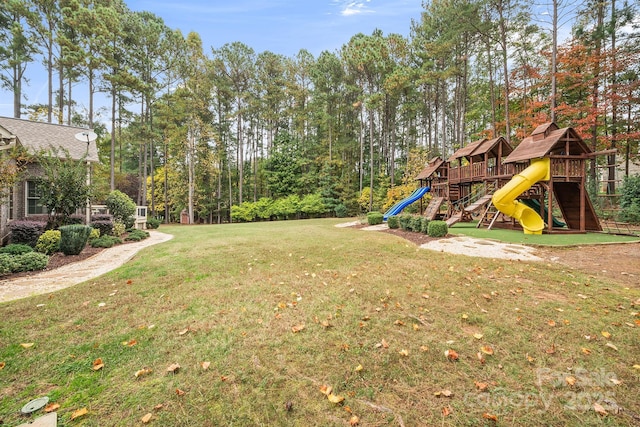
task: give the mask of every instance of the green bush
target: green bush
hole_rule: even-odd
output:
[[[405,214],[401,214],[398,218],[399,224],[401,229],[407,231],[412,231],[411,226],[411,224],[413,216],[411,215]]]
[[[113,235],[117,237],[121,237],[125,232],[126,228],[125,224],[119,221],[115,221],[113,227]]]
[[[15,272],[31,271],[35,271],[44,269],[48,264],[49,260],[49,256],[45,254],[37,252],[31,252],[18,255],[14,258],[19,266]]]
[[[129,231],[129,232],[128,236],[124,239],[127,241],[140,241],[145,239],[149,237],[149,233],[143,230],[134,229],[134,230]]]
[[[61,236],[61,232],[58,230],[47,230],[39,237],[35,247],[36,251],[44,254],[49,255],[59,251]]]
[[[20,255],[26,253],[34,251],[32,250],[34,249],[30,246],[25,244],[17,244],[13,243],[15,244],[10,244],[4,247],[0,248],[0,254]]]
[[[429,219],[425,217],[421,217],[422,219],[421,229],[420,231],[425,234],[428,234],[428,226],[430,222],[430,220]]]
[[[445,237],[448,233],[448,227],[445,221],[434,220],[436,221],[429,221],[427,233],[430,237]]]
[[[625,178],[623,186],[621,189],[620,206],[620,211],[618,219],[621,221],[636,224],[640,224],[640,175],[633,175]]]
[[[118,237],[107,235],[103,235],[91,241],[90,245],[95,248],[110,248],[117,244],[121,244],[122,240]]]
[[[383,220],[383,214],[379,212],[368,212],[367,215],[367,223],[370,225],[375,225],[382,224]]]
[[[67,255],[78,255],[86,245],[92,228],[89,226],[75,224],[60,227],[61,236],[60,245],[60,251]]]
[[[159,219],[155,218],[147,218],[147,220],[146,225],[148,229],[158,229],[161,223],[161,222]]]
[[[113,215],[114,221],[118,221],[125,224],[125,229],[133,226],[135,220],[133,217],[136,211],[136,205],[130,197],[124,193],[118,190],[113,190],[107,197],[105,203],[111,215]]]
[[[17,256],[7,253],[0,253],[0,275],[10,274],[18,270],[20,264],[16,260]]]
[[[99,234],[102,236],[103,235],[109,235],[113,234],[113,228],[114,224],[112,220],[92,220],[91,224],[89,225],[95,229],[99,230]]]
[[[348,209],[343,203],[336,205],[334,209],[336,216],[336,217],[341,218],[347,217],[348,215]]]
[[[410,225],[411,230],[415,232],[422,232],[422,217],[420,216],[414,215],[411,220]]]
[[[400,225],[399,224],[399,218],[396,216],[390,216],[387,221],[388,227],[391,229],[398,229]]]

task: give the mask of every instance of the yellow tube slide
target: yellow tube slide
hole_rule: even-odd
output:
[[[537,212],[516,199],[521,194],[527,190],[537,182],[541,180],[548,180],[550,175],[550,158],[539,159],[531,160],[531,165],[524,170],[519,174],[515,175],[505,186],[496,191],[492,197],[492,202],[497,209],[502,213],[518,220],[523,228],[525,234],[541,234],[544,227],[544,221]]]

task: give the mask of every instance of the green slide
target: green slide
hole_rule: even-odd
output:
[[[535,199],[522,199],[521,202],[522,202],[537,212],[540,212],[540,203]],[[566,227],[565,223],[559,220],[554,216],[552,216],[553,227]],[[545,205],[544,210],[544,215],[545,223],[548,216],[548,211]]]

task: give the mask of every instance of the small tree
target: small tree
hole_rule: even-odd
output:
[[[81,208],[86,205],[91,195],[91,188],[87,181],[87,169],[84,159],[78,160],[72,159],[67,151],[53,149],[47,152],[41,152],[34,157],[42,168],[43,174],[36,182],[37,188],[40,194],[40,201],[47,209],[50,223],[56,224],[54,217],[58,217],[63,222]]]
[[[123,223],[128,228],[132,226],[134,221],[132,218],[136,210],[136,204],[129,196],[118,190],[113,190],[108,196],[105,202],[106,205],[114,219],[114,221]]]

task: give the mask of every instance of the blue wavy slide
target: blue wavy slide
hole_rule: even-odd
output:
[[[396,204],[391,208],[382,216],[385,221],[390,217],[399,214],[404,208],[413,203],[421,199],[426,193],[430,191],[430,187],[421,187],[416,190],[408,197],[402,200]]]

